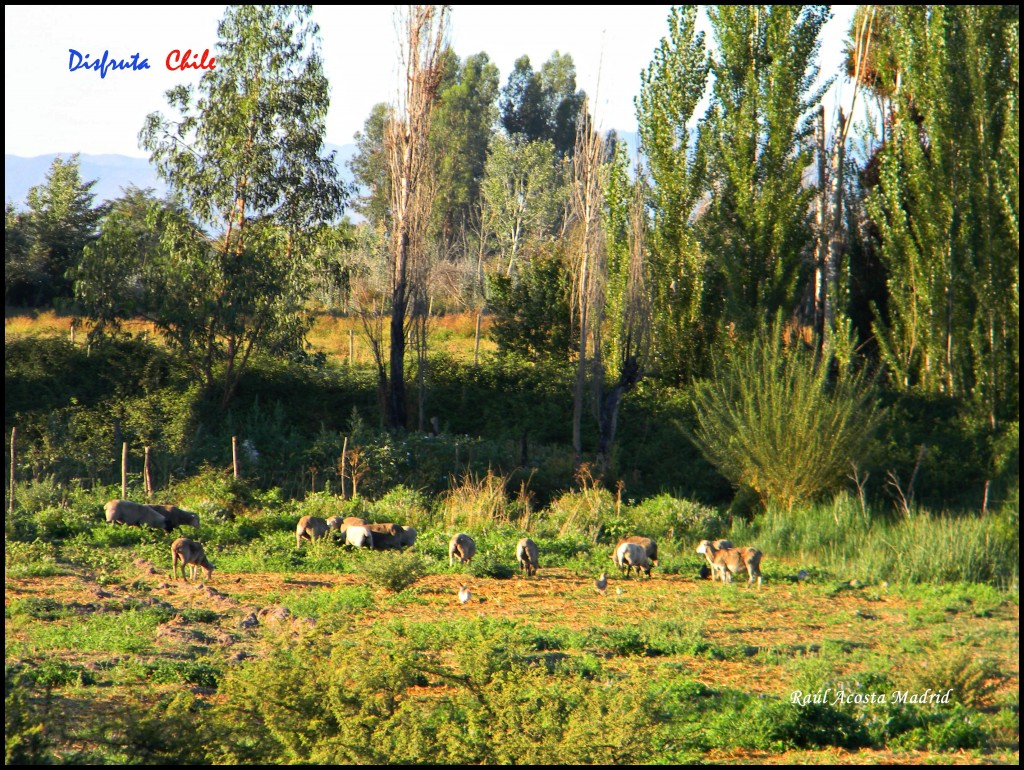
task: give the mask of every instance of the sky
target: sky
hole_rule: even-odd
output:
[[[171,51],[214,51],[217,27],[226,6],[6,6],[5,14],[5,154],[29,157],[53,153],[118,154],[144,158],[137,141],[146,114],[157,111],[171,114],[164,93],[178,84],[198,84],[199,70],[168,70],[166,60]],[[556,51],[571,54],[577,68],[577,85],[588,93],[599,129],[636,130],[634,98],[639,92],[640,76],[668,28],[669,6],[552,6],[456,6],[452,9],[450,43],[461,58],[484,51],[499,68],[503,86],[517,58],[528,54],[535,71]],[[393,6],[314,6],[313,18],[319,25],[326,72],[331,86],[331,103],[324,140],[334,144],[350,144],[376,102],[393,101],[396,92],[398,49]],[[837,74],[854,6],[833,6],[833,17],[824,30],[820,64],[823,76]],[[93,69],[70,70],[73,49],[93,62],[109,50],[109,58],[130,61],[134,53],[149,63],[149,69],[109,70],[103,78]],[[830,116],[836,100],[848,104],[852,87],[838,79],[825,106]]]

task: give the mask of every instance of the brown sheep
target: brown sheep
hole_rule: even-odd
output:
[[[296,548],[300,548],[302,538],[305,537],[312,541],[326,536],[329,530],[326,520],[320,517],[307,515],[300,518],[296,528]]]
[[[517,559],[521,567],[528,577],[535,575],[539,565],[538,560],[538,548],[532,539],[528,538],[523,538],[518,541],[516,548]]]
[[[177,568],[179,563],[181,564],[182,578],[188,581],[195,578],[200,568],[206,571],[206,580],[211,578],[214,567],[207,559],[202,545],[188,538],[182,537],[175,540],[171,547],[173,577],[177,580]],[[187,564],[190,575],[186,575],[186,566]]]
[[[399,525],[392,523],[373,523],[366,526],[370,529],[373,534],[373,550],[401,550],[402,546],[403,528]]]
[[[400,548],[403,549],[413,547],[417,538],[417,530],[412,526],[403,526],[400,538]]]
[[[710,569],[710,576],[713,581],[716,574],[715,567],[711,551],[707,549],[703,551],[700,550],[702,545],[709,542],[715,551],[729,548],[733,548],[732,542],[726,539],[711,541],[704,541],[698,546],[697,553],[703,553],[706,557],[707,562]],[[702,569],[702,577],[704,572]]]
[[[104,507],[107,522],[138,526],[147,526],[165,531],[169,531],[167,519],[158,511],[149,506],[120,499],[114,499],[106,503]]]
[[[452,537],[449,544],[449,557],[450,567],[454,564],[455,557],[457,557],[461,563],[470,563],[475,554],[476,548],[475,542],[468,534],[460,533]]]
[[[748,589],[756,577],[759,589],[762,579],[759,565],[763,555],[758,549],[750,547],[716,549],[711,541],[704,540],[698,547],[697,553],[710,554],[712,559],[712,576],[721,575],[723,583],[730,583],[732,574],[748,573]]]
[[[167,531],[169,532],[177,527],[190,526],[196,529],[200,528],[200,520],[198,515],[192,512],[184,510],[174,505],[162,505],[150,504],[149,506],[164,516],[167,521]]]

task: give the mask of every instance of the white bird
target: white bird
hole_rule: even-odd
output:
[[[471,597],[471,593],[469,588],[464,584],[460,586],[458,594],[460,603],[464,604],[470,601]]]
[[[604,595],[607,587],[607,577],[605,572],[602,572],[599,578],[594,583],[596,591],[603,595]]]

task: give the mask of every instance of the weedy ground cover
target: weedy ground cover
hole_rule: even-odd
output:
[[[271,526],[263,536],[230,545],[222,533],[211,557],[218,567],[208,583],[174,581],[159,554],[168,543],[145,535],[121,542],[87,532],[53,544],[9,542],[5,622],[8,758],[39,761],[320,762],[474,761],[679,762],[741,757],[799,757],[803,763],[834,762],[838,752],[871,761],[883,754],[902,761],[1015,762],[1019,736],[1019,604],[1016,592],[986,584],[867,584],[855,588],[832,572],[800,582],[793,578],[800,561],[774,557],[761,591],[700,581],[683,543],[666,542],[686,569],[654,572],[654,579],[623,578],[612,569],[606,594],[595,592],[592,579],[608,562],[609,543],[538,537],[542,558],[539,577],[479,575],[440,556],[447,532],[422,532],[424,550],[403,554],[411,564],[391,565],[387,554],[352,551],[328,540],[295,549],[288,533]],[[514,568],[515,531],[500,528],[479,535],[496,562]],[[941,693],[951,688],[950,703],[901,703],[893,693]],[[461,606],[455,592],[460,581],[472,586],[472,601]],[[389,583],[414,567],[415,579],[402,587]],[[35,563],[59,566],[59,575],[31,568]],[[822,702],[793,702],[797,691]]]

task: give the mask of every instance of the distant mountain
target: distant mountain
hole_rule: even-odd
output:
[[[142,188],[149,187],[155,189],[158,196],[165,195],[167,188],[146,159],[114,154],[104,155],[80,154],[79,158],[82,180],[98,180],[94,188],[97,203],[117,198],[122,194],[122,189],[132,185]],[[44,183],[46,175],[57,153],[28,158],[5,154],[5,202],[12,201],[19,210],[27,208],[27,196],[30,188]],[[356,153],[356,144],[338,145],[324,143],[325,151],[337,151],[336,160],[343,179],[349,183],[353,180],[346,162]],[[65,159],[73,153],[59,153]]]
[[[94,189],[97,203],[117,198],[122,194],[122,190],[133,184],[141,188],[149,187],[156,190],[157,195],[165,195],[167,187],[157,176],[147,159],[114,154],[106,155],[80,154],[79,158],[82,178],[87,181],[97,179]],[[5,202],[12,201],[18,209],[27,209],[27,194],[31,187],[44,183],[46,174],[58,153],[53,153],[29,158],[5,154]],[[351,184],[354,180],[347,164],[357,151],[356,144],[340,145],[325,143],[324,151],[336,151],[336,162],[343,180]],[[618,140],[625,144],[631,161],[635,159],[638,140],[636,132],[616,131]],[[347,213],[356,222],[362,218],[349,209]],[[72,153],[59,153],[67,159]]]
[[[139,187],[153,187],[160,196],[166,191],[166,185],[160,180],[145,158],[138,158],[120,155],[91,155],[81,154],[79,158],[82,180],[98,180],[94,188],[97,203],[119,197],[122,189],[134,184]],[[57,153],[27,158],[5,154],[5,203],[12,201],[19,210],[27,208],[27,195],[30,188],[44,183],[46,175]],[[68,159],[72,153],[58,153]]]

